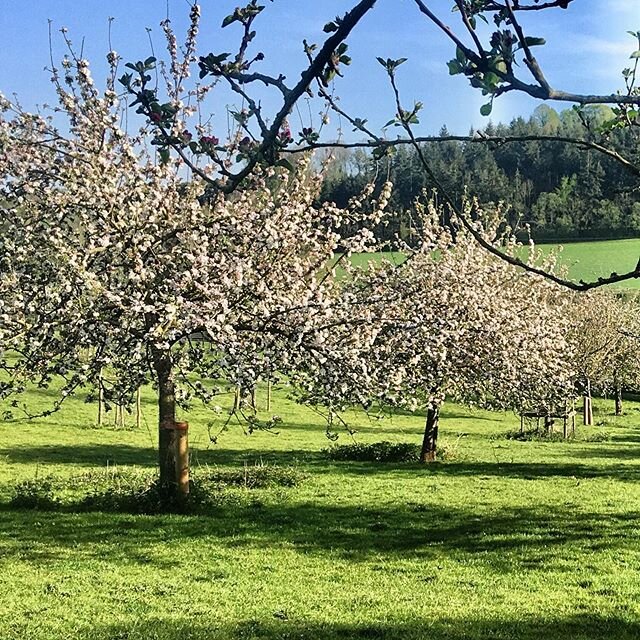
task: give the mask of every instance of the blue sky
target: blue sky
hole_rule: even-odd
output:
[[[375,56],[409,59],[399,74],[403,98],[407,106],[417,99],[424,103],[421,133],[436,133],[444,123],[454,133],[466,133],[470,126],[481,126],[489,121],[478,113],[484,99],[460,77],[449,77],[445,62],[455,54],[449,41],[419,14],[412,0],[381,0],[348,40],[354,64],[337,86],[342,106],[351,113],[366,118],[378,128],[393,116],[394,105],[384,71],[375,60]],[[54,100],[44,67],[49,64],[48,18],[54,22],[54,57],[59,60],[65,48],[57,29],[65,25],[76,47],[84,40],[84,54],[92,63],[97,79],[104,75],[104,57],[108,49],[108,18],[113,15],[112,44],[126,62],[151,55],[146,27],[150,27],[156,49],[163,45],[159,22],[169,14],[179,34],[185,30],[188,0],[144,0],[0,0],[0,90],[7,95],[16,93],[26,108],[33,109],[36,104]],[[549,80],[554,87],[577,92],[611,92],[622,87],[620,73],[635,45],[626,30],[640,30],[640,0],[575,0],[568,10],[533,12],[523,21],[530,35],[544,36],[549,44],[536,52]],[[304,63],[300,41],[321,42],[324,23],[351,8],[352,0],[264,0],[267,8],[259,20],[255,51],[262,50],[268,56],[262,67],[267,72],[283,72],[293,85]],[[239,31],[219,28],[222,18],[238,4],[236,0],[202,0],[201,53],[231,51]],[[536,104],[522,96],[510,95],[497,100],[491,120],[507,121],[518,115],[529,115]],[[456,17],[450,13],[451,0],[430,0],[430,5],[454,26]],[[217,118],[224,118],[225,105],[234,99],[223,93],[218,104],[212,106]],[[265,109],[276,104],[275,100],[264,94]]]

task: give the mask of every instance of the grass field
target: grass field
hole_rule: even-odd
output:
[[[623,273],[633,270],[640,259],[640,239],[609,240],[567,243],[562,245],[561,263],[567,266],[569,277],[576,281],[583,279],[587,281],[594,280],[600,277],[608,277],[612,272]],[[621,283],[616,286],[636,289],[640,288],[640,280],[634,279]],[[555,245],[540,245],[546,247]]]
[[[247,497],[198,516],[31,511],[7,507],[10,483],[54,473],[64,475],[105,468],[155,465],[155,412],[152,396],[144,397],[142,429],[95,428],[95,406],[71,400],[61,413],[37,422],[2,422],[0,538],[0,636],[3,640],[80,639],[120,640],[253,639],[484,639],[635,639],[640,637],[640,460],[640,405],[627,404],[625,417],[612,419],[608,402],[598,404],[596,420],[606,424],[581,432],[575,442],[517,442],[500,436],[517,425],[516,416],[445,406],[441,433],[451,458],[435,465],[330,462],[319,452],[328,444],[320,418],[288,401],[285,390],[275,395],[275,410],[285,419],[279,434],[246,434],[234,426],[214,445],[207,440],[207,414],[197,410],[189,414],[195,471],[211,464],[233,469],[248,463],[295,465],[308,476],[299,487],[242,491]],[[351,416],[358,441],[419,442],[421,416],[399,416],[392,420],[370,421],[360,413]],[[611,440],[593,443],[582,436],[606,431]]]
[[[590,281],[595,280],[599,277],[608,277],[612,272],[623,273],[633,270],[640,258],[640,238],[636,239],[610,240],[582,242],[570,242],[559,245],[550,244],[538,245],[545,250],[556,250],[561,245],[560,263],[568,269],[568,277],[576,282],[580,280]],[[636,289],[640,289],[640,279],[631,279],[613,286]],[[371,254],[359,254],[351,259],[356,264],[363,264],[371,259]],[[402,254],[389,252],[384,255],[393,262],[398,263],[402,262]]]

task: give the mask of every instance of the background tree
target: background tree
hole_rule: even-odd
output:
[[[572,394],[573,374],[572,351],[564,335],[569,325],[568,307],[569,295],[543,278],[518,270],[484,251],[467,232],[461,231],[453,244],[451,235],[440,226],[441,213],[431,205],[426,216],[422,216],[421,237],[424,243],[399,265],[386,262],[352,274],[352,280],[344,286],[345,316],[358,310],[367,330],[365,335],[353,336],[347,323],[338,326],[326,340],[342,353],[340,377],[332,378],[321,363],[312,363],[294,379],[307,391],[307,402],[360,403],[368,407],[377,406],[427,410],[421,457],[422,462],[435,461],[440,409],[446,397],[473,404],[519,410],[563,405]],[[494,238],[495,227],[481,231]],[[553,269],[550,261],[544,267]]]
[[[592,390],[614,394],[616,415],[622,413],[622,391],[623,387],[633,390],[637,389],[640,378],[640,364],[637,357],[637,327],[640,317],[635,296],[605,291],[597,291],[575,298],[571,312],[572,322],[569,338],[575,349],[575,363],[583,391],[584,401],[584,424],[593,425]]]

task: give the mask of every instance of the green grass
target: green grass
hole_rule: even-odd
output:
[[[634,270],[640,256],[640,239],[624,239],[622,240],[610,240],[568,243],[562,245],[561,263],[567,266],[569,277],[577,282],[581,279],[587,281],[595,280],[599,277],[609,277],[613,271],[620,274]],[[614,285],[636,289],[640,288],[640,280],[634,279]],[[550,247],[559,245],[540,245],[544,247]]]
[[[640,238],[636,239],[609,240],[580,242],[571,242],[560,244],[539,244],[540,248],[546,251],[557,250],[561,245],[560,264],[568,269],[568,278],[575,281],[583,280],[593,281],[600,277],[608,277],[614,272],[621,274],[633,270],[640,259]],[[382,255],[394,263],[402,263],[402,254],[398,252],[386,252],[379,254],[361,254],[352,256],[352,262],[357,265],[364,265],[372,259],[372,255]],[[640,289],[640,279],[630,279],[612,286],[636,289]]]
[[[449,461],[428,467],[410,464],[331,462],[319,452],[328,445],[320,419],[294,404],[281,391],[275,394],[274,409],[285,419],[278,436],[262,432],[247,436],[235,425],[213,445],[207,438],[208,413],[196,409],[189,414],[194,468],[212,465],[230,469],[256,462],[295,465],[308,476],[298,488],[253,490],[251,502],[223,505],[203,516],[144,516],[0,509],[0,636],[3,640],[78,639],[114,640],[187,639],[479,639],[633,639],[640,637],[640,466],[637,456],[640,439],[640,405],[628,403],[623,418],[610,417],[611,404],[599,402],[595,420],[607,419],[606,427],[584,428],[576,442],[518,442],[500,437],[519,423],[515,416],[444,405],[441,439],[454,451]],[[151,395],[144,396],[142,429],[94,428],[95,406],[73,401],[48,420],[0,423],[3,443],[0,447],[0,496],[6,504],[10,483],[52,473],[67,475],[109,467],[154,467],[155,411]],[[406,415],[376,422],[356,413],[351,418],[358,442],[420,442],[421,417]],[[612,436],[607,442],[586,442],[579,437],[603,429]]]

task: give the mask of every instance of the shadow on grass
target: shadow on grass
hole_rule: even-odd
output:
[[[630,443],[626,446],[621,442],[605,443],[606,446],[600,446],[596,443],[591,443],[591,446],[587,448],[575,448],[575,453],[581,458],[585,460],[593,458],[620,460],[635,460],[640,462],[640,446],[635,443]]]
[[[418,475],[441,476],[483,476],[532,480],[555,477],[583,479],[596,478],[607,478],[623,481],[640,481],[640,467],[626,464],[603,464],[542,462],[538,463],[467,461],[456,461],[437,463],[430,465],[364,462],[331,462],[319,451],[301,449],[291,450],[265,449],[233,449],[217,448],[201,449],[192,447],[192,467],[212,465],[237,465],[261,463],[282,465],[301,464],[311,467],[314,473],[330,472],[345,475],[369,475],[393,473],[395,477],[402,475],[413,478]],[[112,465],[152,466],[156,464],[157,452],[149,447],[120,444],[100,444],[80,445],[26,446],[0,449],[0,457],[11,463],[36,464],[70,464],[97,467]],[[576,445],[567,445],[585,460],[597,458],[630,460],[640,456],[640,452],[622,447],[580,448]]]
[[[133,465],[147,466],[157,463],[157,454],[152,448],[121,444],[61,445],[54,444],[52,445],[26,446],[17,446],[0,450],[0,458],[4,458],[11,463],[34,464],[71,464],[91,466],[106,466],[106,464]]]
[[[257,498],[249,504],[220,506],[205,516],[138,516],[102,513],[61,513],[15,510],[5,507],[0,510],[0,555],[18,554],[23,561],[48,564],[68,554],[78,553],[117,563],[153,563],[158,545],[220,545],[235,549],[278,548],[284,544],[302,553],[339,555],[349,561],[362,562],[374,560],[382,554],[389,559],[434,560],[441,558],[443,550],[456,556],[470,554],[496,572],[538,570],[546,564],[562,561],[562,555],[591,557],[594,552],[616,550],[623,553],[637,548],[637,524],[640,514],[632,512],[587,513],[550,507],[526,508],[453,508],[423,501],[381,508],[323,503],[270,502],[264,494],[256,494]],[[167,560],[158,559],[163,567]]]
[[[150,637],[159,640],[223,640],[265,640],[286,639],[307,640],[482,640],[489,638],[500,638],[506,640],[539,640],[547,638],[557,640],[636,640],[640,635],[640,622],[615,616],[608,617],[589,613],[551,619],[502,619],[490,620],[440,617],[428,620],[352,624],[307,622],[295,619],[250,619],[234,624],[223,625],[196,623],[191,618],[143,620],[127,625],[120,625],[96,629],[89,637],[96,640],[123,638],[129,640],[145,640]]]
[[[46,464],[57,465],[70,464],[95,467],[110,465],[135,466],[154,466],[157,462],[157,450],[149,447],[121,444],[95,444],[79,445],[56,445],[22,446],[0,449],[0,458],[12,463],[31,464]],[[202,449],[191,447],[192,467],[211,465],[226,465],[264,463],[290,464],[301,462],[308,464],[319,462],[325,465],[328,463],[321,453],[307,450],[233,449],[216,448]]]

